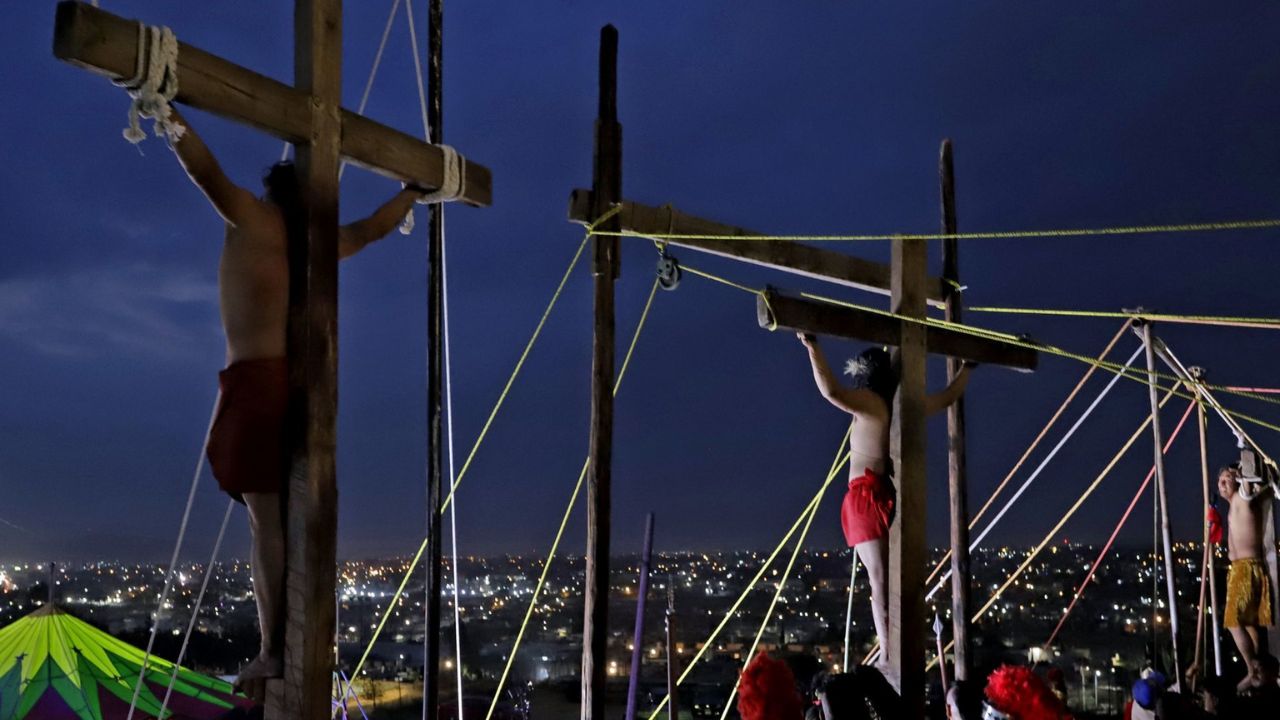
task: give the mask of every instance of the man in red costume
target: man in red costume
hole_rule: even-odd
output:
[[[888,532],[894,516],[896,492],[892,483],[889,450],[891,414],[899,377],[888,352],[882,348],[870,348],[848,362],[845,371],[852,379],[850,384],[842,385],[831,370],[815,337],[808,334],[799,334],[799,338],[808,350],[814,379],[822,395],[836,407],[852,415],[853,423],[850,438],[850,479],[841,510],[841,521],[847,545],[853,548],[868,572],[874,625],[881,647],[882,664],[887,657],[888,577]],[[933,414],[942,411],[961,397],[968,382],[971,364],[967,364],[945,390],[926,397],[926,413]]]
[[[282,675],[283,658],[282,618],[285,551],[281,497],[287,465],[283,433],[287,394],[286,324],[289,288],[289,246],[307,231],[301,192],[294,164],[284,162],[273,165],[262,181],[267,192],[260,198],[230,181],[205,144],[175,108],[169,119],[182,128],[173,147],[184,169],[226,223],[219,270],[220,310],[227,343],[226,367],[219,375],[221,395],[207,450],[212,471],[223,490],[247,506],[253,538],[252,574],[262,640],[259,655],[242,670],[238,683]],[[340,228],[338,254],[344,259],[392,231],[424,193],[420,189],[405,188],[366,219]]]

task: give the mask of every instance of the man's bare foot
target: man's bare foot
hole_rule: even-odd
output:
[[[1255,660],[1249,664],[1247,674],[1238,684],[1236,690],[1240,692],[1254,688],[1260,687],[1262,683],[1261,665]]]
[[[282,677],[283,673],[283,658],[259,654],[242,669],[235,683],[235,688],[242,691],[250,682]]]

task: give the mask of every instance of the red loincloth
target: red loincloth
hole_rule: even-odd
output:
[[[852,547],[864,542],[881,538],[887,535],[894,516],[896,492],[891,482],[885,477],[877,474],[869,469],[864,469],[864,474],[849,481],[848,490],[843,500],[841,510],[841,522],[847,545]]]
[[[243,503],[242,494],[248,492],[277,493],[282,491],[286,468],[284,441],[284,423],[288,394],[287,360],[283,358],[264,358],[236,362],[219,373],[220,403],[208,442],[207,455],[211,469],[222,490]]]

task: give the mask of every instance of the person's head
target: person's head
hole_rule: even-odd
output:
[[[270,166],[263,176],[264,199],[284,209],[291,211],[297,210],[300,204],[300,184],[295,164],[291,161],[281,161]]]
[[[1227,679],[1214,675],[1209,675],[1202,679],[1200,686],[1200,692],[1203,708],[1207,713],[1217,714],[1222,703],[1234,695],[1234,687]]]
[[[1147,710],[1154,710],[1159,699],[1165,690],[1166,679],[1163,674],[1157,671],[1151,671],[1135,682],[1131,690],[1132,696],[1135,704]]]
[[[742,671],[739,687],[738,709],[743,720],[800,720],[805,716],[801,698],[796,689],[795,679],[786,664],[761,652]]]
[[[1234,495],[1238,488],[1240,473],[1238,466],[1233,464],[1220,468],[1218,475],[1218,482],[1217,487],[1219,495],[1226,500],[1230,500]]]
[[[845,373],[851,377],[851,383],[854,388],[865,388],[874,392],[891,405],[899,382],[898,374],[894,368],[890,353],[882,347],[871,347],[846,362]]]
[[[1065,710],[1061,702],[1052,692],[1048,686],[1030,667],[1006,665],[999,668],[989,676],[985,690],[985,703],[984,712],[992,717],[1004,717],[1010,720],[1059,720]]]

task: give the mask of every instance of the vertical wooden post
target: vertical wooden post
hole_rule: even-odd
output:
[[[441,610],[442,519],[441,515],[442,487],[444,472],[444,450],[442,396],[444,362],[443,343],[443,279],[442,256],[444,225],[444,204],[439,203],[429,206],[428,282],[429,305],[427,342],[428,350],[428,406],[426,532],[430,549],[430,560],[427,566],[424,591],[426,598],[424,633],[424,708],[427,717],[434,717],[438,708]],[[443,141],[442,98],[442,0],[430,0],[428,12],[428,112],[429,142],[440,145]],[[462,698],[458,698],[458,707],[462,708]]]
[[[897,357],[901,382],[895,399],[891,435],[891,453],[897,473],[898,491],[898,515],[890,534],[888,630],[887,657],[891,682],[895,684],[904,700],[907,718],[924,718],[925,667],[924,586],[926,527],[925,419],[924,414],[926,360],[925,327],[921,324],[903,321]],[[927,300],[923,291],[927,256],[925,241],[900,237],[892,242],[892,311],[903,315],[924,318]]]
[[[1216,548],[1210,545],[1207,514],[1210,504],[1212,489],[1207,447],[1207,419],[1201,393],[1197,391],[1197,411],[1203,492],[1206,515],[1204,540],[1206,545],[1210,601],[1211,640],[1214,653],[1214,675],[1222,676],[1221,640],[1216,575]],[[1197,383],[1203,383],[1204,373],[1203,368],[1190,368],[1190,374]]]
[[[1163,440],[1159,415],[1159,401],[1156,378],[1154,342],[1151,322],[1144,322],[1142,327],[1148,370],[1148,384],[1152,418],[1151,424],[1154,443],[1154,460],[1156,471],[1156,497],[1160,512],[1159,519],[1161,540],[1164,558],[1174,671],[1174,677],[1181,677],[1182,668],[1179,652],[1179,618],[1174,573],[1174,563],[1163,451]]]
[[[969,553],[969,523],[967,487],[965,401],[962,396],[947,410],[950,511],[950,529],[953,639],[955,658],[955,679],[962,682],[968,679],[969,658],[970,594]],[[942,213],[941,231],[945,234],[956,234],[957,228],[952,143],[947,139],[941,144],[939,169]],[[958,323],[962,321],[962,298],[959,289],[958,242],[954,237],[943,241],[943,278],[952,282],[946,302],[945,316],[948,321]],[[947,357],[948,381],[954,380],[962,368],[962,362],[954,357]],[[940,657],[939,663],[945,666],[945,658]]]
[[[637,594],[637,606],[633,637],[633,646],[625,720],[634,720],[636,715],[638,686],[643,656],[643,636],[654,528],[654,514],[651,512],[647,514],[640,566]]]
[[[583,655],[581,682],[581,720],[603,719],[604,703],[611,519],[611,471],[615,350],[614,286],[618,271],[618,237],[598,236],[593,239],[594,322],[591,388],[591,419],[587,497],[587,539],[585,557]],[[621,128],[617,120],[616,79],[618,32],[611,24],[602,28],[599,61],[599,103],[593,169],[594,217],[600,217],[621,199]],[[617,229],[616,217],[599,229]]]
[[[337,389],[337,293],[338,173],[341,130],[341,0],[295,0],[295,85],[312,97],[309,140],[295,148],[306,219],[306,236],[290,238],[290,296],[288,326],[288,349],[290,382],[289,449],[286,525],[285,664],[283,681],[268,682],[267,718],[319,720],[330,712],[336,557],[337,499],[335,464]]]

